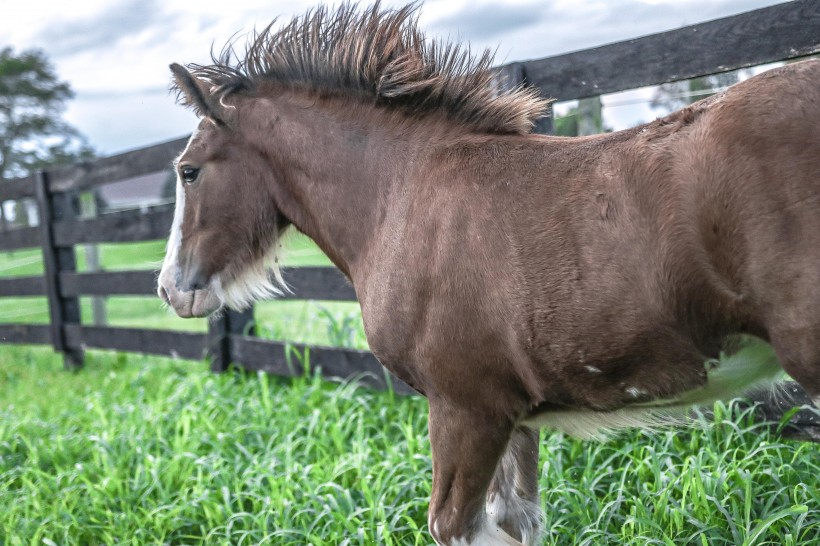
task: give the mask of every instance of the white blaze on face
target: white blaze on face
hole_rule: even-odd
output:
[[[178,266],[178,256],[182,238],[181,233],[181,226],[185,204],[185,194],[177,172],[176,177],[176,199],[174,216],[166,249],[166,253],[158,279],[158,294],[162,299],[170,298],[172,291],[176,292],[176,281]],[[195,132],[189,141],[188,146],[196,134]],[[169,305],[174,302],[168,301]]]
[[[179,249],[181,245],[181,226],[185,205],[185,195],[179,175],[176,170],[177,160],[174,164],[176,180],[175,190],[176,192],[175,211],[170,233],[166,249],[166,253],[160,273],[158,281],[158,292],[161,298],[163,289],[167,292],[171,287],[175,288],[175,282],[178,265],[178,259]],[[180,157],[185,154],[198,133],[198,129],[195,129]]]
[[[180,316],[186,317],[207,315],[223,306],[238,310],[247,308],[256,301],[280,295],[288,288],[282,278],[275,252],[276,248],[272,249],[261,259],[245,264],[241,273],[226,281],[223,274],[214,274],[207,287],[196,291],[182,292],[178,290],[176,283],[179,267],[179,254],[182,242],[181,226],[185,208],[185,191],[177,173],[175,212],[165,256],[158,280],[158,293],[161,298],[169,303]],[[189,140],[188,147],[197,135],[196,131]],[[269,277],[272,270],[273,280]]]
[[[167,245],[166,254],[160,274],[160,280],[165,276],[171,276],[170,281],[174,283],[177,269],[179,249],[181,245],[181,226],[185,203],[185,194],[183,189],[179,180],[177,180],[176,187],[176,193],[175,212]]]
[[[165,256],[158,280],[158,295],[171,306],[182,317],[206,316],[217,310],[222,304],[216,292],[209,287],[197,291],[182,292],[177,289],[176,282],[179,266],[179,253],[182,241],[181,226],[185,208],[185,193],[177,172],[175,211]],[[189,139],[188,147],[197,135],[196,130]]]

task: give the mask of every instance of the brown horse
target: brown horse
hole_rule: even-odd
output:
[[[642,425],[654,420],[651,412],[730,395],[786,369],[815,399],[820,397],[820,61],[776,68],[653,123],[616,133],[582,138],[559,138],[528,134],[547,104],[529,89],[496,93],[488,54],[475,61],[457,46],[428,43],[417,28],[413,8],[359,10],[347,6],[333,12],[319,9],[276,30],[261,31],[238,62],[224,56],[209,66],[171,66],[179,96],[203,118],[178,162],[177,207],[158,292],[181,316],[206,316],[222,307],[241,308],[278,290],[266,267],[282,232],[291,225],[313,238],[356,287],[371,350],[385,366],[428,398],[434,476],[428,527],[438,544],[513,545],[536,543],[543,524],[537,486],[538,426],[547,424],[587,438],[620,426]],[[770,341],[778,358],[750,358],[747,352],[714,364],[726,340],[747,333]]]

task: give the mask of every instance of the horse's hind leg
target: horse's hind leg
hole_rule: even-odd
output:
[[[488,493],[486,509],[489,519],[513,537],[528,545],[534,545],[539,540],[543,525],[543,517],[538,494],[538,461],[539,431],[525,427],[519,427],[513,433],[506,450],[497,467]]]
[[[801,247],[793,246],[782,252],[785,257],[774,266],[767,268],[759,298],[762,308],[767,311],[763,318],[770,342],[777,354],[781,366],[806,392],[816,405],[820,408],[820,253],[815,249],[820,249],[820,220],[810,227],[802,227],[800,234],[812,233],[816,240],[811,246]],[[812,211],[811,219],[818,218]]]
[[[521,542],[511,536],[490,518],[485,511],[487,493],[499,462],[504,454],[513,429],[512,421],[489,411],[479,408],[468,409],[455,406],[443,400],[430,398],[429,430],[433,459],[433,485],[428,520],[431,534],[440,546],[522,546]]]
[[[777,328],[770,330],[771,342],[785,371],[802,386],[812,400],[815,406],[820,407],[820,323],[812,326],[795,328]]]

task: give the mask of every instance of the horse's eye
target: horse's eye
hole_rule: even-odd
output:
[[[191,184],[196,181],[199,173],[199,169],[188,166],[183,166],[180,171],[183,182],[187,184]]]

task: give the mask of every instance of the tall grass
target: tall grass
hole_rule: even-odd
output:
[[[288,380],[238,373],[213,375],[200,363],[93,352],[82,372],[66,372],[46,348],[4,348],[0,374],[0,544],[135,544],[414,545],[431,543],[425,527],[432,459],[426,435],[426,403],[423,399],[369,391],[353,384],[330,384],[314,376]],[[820,445],[782,441],[754,422],[749,412],[718,404],[714,424],[696,423],[693,427],[648,434],[633,432],[607,443],[583,442],[548,433],[543,434],[540,485],[547,516],[546,545],[820,545]]]

